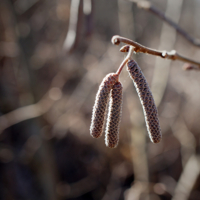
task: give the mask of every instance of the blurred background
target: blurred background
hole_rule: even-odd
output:
[[[142,69],[151,87],[158,109],[163,138],[161,143],[157,144],[151,143],[147,134],[142,108],[132,82],[126,70],[121,73],[120,80],[123,85],[123,107],[119,146],[115,149],[108,149],[104,143],[104,136],[99,139],[94,139],[90,136],[89,131],[92,109],[98,87],[105,75],[117,70],[125,55],[119,52],[119,46],[112,45],[110,41],[113,35],[120,35],[136,41],[148,47],[169,51],[174,49],[187,57],[198,61],[200,56],[200,48],[188,41],[162,20],[134,2],[122,0],[28,0],[0,0],[0,200],[63,200],[67,199],[82,200],[187,200],[200,200],[200,156],[200,71],[182,71],[183,62],[166,60],[149,55],[135,53],[134,58]],[[200,38],[200,0],[152,0],[151,3],[194,38]]]

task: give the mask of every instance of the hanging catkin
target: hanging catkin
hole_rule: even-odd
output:
[[[96,96],[95,103],[93,109],[92,119],[91,121],[90,132],[91,136],[95,138],[99,138],[102,134],[105,120],[106,109],[110,93],[111,89],[112,89],[114,84],[118,81],[118,75],[114,73],[111,73],[107,75],[106,76],[103,80],[100,86]]]
[[[158,112],[155,104],[154,99],[151,92],[148,84],[140,68],[137,63],[133,60],[129,60],[127,64],[128,71],[130,76],[133,81],[141,103],[143,108],[146,124],[148,133],[150,138],[153,143],[158,143],[160,142],[162,137],[160,128],[158,116]]]
[[[106,146],[111,147],[109,148],[114,148],[118,145],[119,137],[119,127],[121,119],[122,105],[122,85],[120,82],[116,82],[118,83],[115,83],[111,91],[110,101],[109,102],[108,113],[106,129],[106,135],[105,140]]]

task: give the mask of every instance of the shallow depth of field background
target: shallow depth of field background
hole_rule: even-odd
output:
[[[120,77],[123,87],[123,107],[119,146],[115,149],[110,149],[104,145],[104,136],[99,139],[93,139],[89,133],[91,115],[96,93],[99,85],[106,74],[117,70],[125,55],[119,52],[119,46],[112,45],[110,41],[113,35],[120,35],[136,41],[148,47],[168,51],[175,49],[181,54],[192,59],[200,61],[200,48],[196,47],[187,41],[172,28],[151,13],[140,8],[133,3],[121,0],[88,0],[81,1],[78,13],[79,17],[76,36],[74,31],[77,26],[69,26],[71,0],[0,0],[0,7],[0,178],[0,200],[63,200],[67,199],[80,200],[185,200],[200,200],[200,163],[199,159],[200,143],[200,72],[182,70],[184,63],[177,61],[170,61],[143,54],[135,54],[134,58],[142,69],[150,85],[158,106],[159,116],[163,138],[161,143],[157,144],[151,143],[147,134],[142,108],[132,82],[125,68]],[[196,0],[152,0],[153,5],[163,12],[193,37],[200,38],[200,2]],[[70,43],[75,35],[77,39],[74,45]],[[71,31],[70,40],[66,41],[67,34]],[[76,8],[77,0],[72,0]],[[92,8],[91,13],[89,8],[92,1]],[[85,7],[83,13],[83,2]]]

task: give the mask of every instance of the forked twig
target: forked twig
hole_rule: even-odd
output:
[[[116,35],[114,36],[113,36],[111,41],[112,41],[113,44],[118,45],[122,42],[126,44],[130,45],[134,47],[134,51],[136,52],[140,52],[149,54],[157,56],[160,56],[161,58],[165,58],[173,60],[179,60],[181,61],[190,63],[195,65],[199,67],[195,67],[195,66],[191,69],[200,69],[200,62],[195,61],[191,59],[185,57],[181,55],[174,50],[173,50],[169,52],[165,51],[166,50],[161,51],[154,49],[149,48],[142,45],[136,42],[121,36]],[[119,50],[122,52],[128,52],[129,50],[129,46],[125,45]]]

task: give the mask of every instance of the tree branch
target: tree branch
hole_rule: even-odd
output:
[[[194,45],[198,47],[200,47],[200,40],[192,37],[177,24],[174,22],[169,18],[162,12],[159,10],[148,1],[144,0],[140,1],[136,0],[128,0],[136,4],[138,8],[141,8],[150,12],[157,16],[157,17],[161,19],[167,23],[172,27],[181,35],[187,40]]]
[[[173,50],[169,52],[165,51],[161,51],[149,48],[142,45],[136,42],[131,40],[124,37],[123,37],[116,35],[117,36],[113,36],[111,41],[112,41],[113,44],[118,45],[122,42],[126,44],[129,44],[124,46],[119,50],[122,52],[128,52],[129,50],[129,45],[133,46],[135,52],[140,52],[149,54],[157,56],[160,56],[161,58],[165,58],[173,60],[179,60],[181,61],[190,63],[195,65],[197,66],[192,66],[192,68],[184,68],[187,69],[200,69],[200,62],[195,61],[191,59],[185,57],[181,55],[174,50]]]

